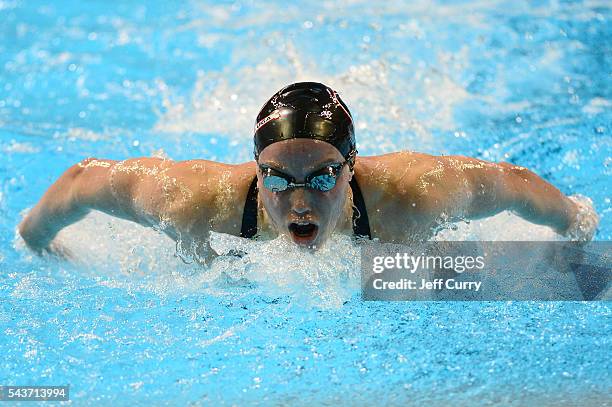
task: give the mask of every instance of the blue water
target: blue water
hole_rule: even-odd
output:
[[[612,170],[612,13],[609,2],[413,2],[372,5],[368,2],[261,3],[257,2],[149,2],[145,5],[58,1],[50,2],[0,0],[0,385],[70,384],[73,403],[110,405],[211,403],[368,404],[375,402],[398,404],[546,404],[600,405],[608,402],[612,383],[610,303],[580,303],[364,303],[350,283],[359,251],[342,239],[331,242],[330,262],[301,258],[303,267],[277,266],[290,259],[276,241],[260,249],[270,257],[258,266],[218,263],[200,271],[179,261],[172,243],[149,230],[96,213],[60,235],[77,260],[70,263],[30,255],[14,232],[23,210],[34,205],[46,189],[67,167],[88,156],[116,159],[155,155],[179,159],[202,158],[236,163],[251,159],[251,131],[257,110],[276,89],[297,80],[317,80],[340,91],[356,118],[359,153],[369,155],[407,148],[437,154],[461,154],[527,166],[568,194],[580,193],[591,197],[602,219],[595,240],[612,239],[610,177]],[[457,231],[473,239],[554,239],[553,233],[504,214]],[[214,280],[225,273],[237,278],[243,276],[257,284],[224,284]],[[218,235],[221,247],[239,243]]]

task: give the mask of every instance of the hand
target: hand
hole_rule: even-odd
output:
[[[17,228],[18,232],[26,246],[32,251],[39,255],[41,255],[50,244],[55,235],[51,232],[39,222],[40,216],[38,216],[40,212],[37,208],[34,208],[23,218]]]
[[[577,194],[567,198],[575,205],[574,210],[575,210],[572,221],[569,227],[563,234],[572,241],[579,241],[586,242],[592,240],[599,223],[599,218],[593,206],[591,198]]]
[[[71,250],[70,250],[54,239],[47,247],[42,250],[42,253],[46,254],[61,260],[68,261],[74,261],[75,257]]]
[[[42,233],[36,234],[34,228],[31,227],[31,215],[27,215],[17,227],[17,235],[21,236],[23,244],[30,250],[40,256],[51,256],[58,259],[65,260],[74,260],[74,256],[70,250],[65,247],[53,237],[49,239],[49,233]]]

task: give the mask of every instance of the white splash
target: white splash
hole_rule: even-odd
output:
[[[349,236],[334,235],[325,245],[315,251],[302,249],[283,236],[270,241],[257,242],[226,235],[211,233],[211,246],[215,252],[222,255],[213,262],[211,269],[222,272],[234,280],[244,279],[257,283],[268,295],[289,295],[303,303],[316,303],[326,306],[339,306],[353,294],[358,292],[360,273],[359,248]],[[230,254],[237,251],[245,253],[240,257]]]
[[[469,97],[468,92],[448,75],[439,70],[426,67],[413,69],[388,62],[383,57],[366,63],[347,64],[332,75],[321,71],[309,58],[298,51],[288,40],[282,47],[286,61],[265,59],[236,70],[217,72],[199,71],[189,99],[175,95],[170,87],[160,79],[156,82],[163,99],[163,112],[158,112],[159,118],[153,130],[168,133],[198,132],[224,136],[241,143],[250,143],[256,115],[263,104],[275,91],[288,84],[299,81],[315,81],[325,83],[338,91],[350,107],[356,122],[360,146],[366,151],[391,151],[398,147],[389,140],[389,133],[418,136],[420,144],[432,143],[432,138],[428,129],[452,130],[456,127],[453,118],[454,107]],[[467,53],[463,50],[452,57],[440,55],[442,67],[450,60],[467,59]],[[405,80],[405,76],[411,76],[412,80]]]
[[[219,256],[208,265],[186,264],[176,255],[176,244],[169,238],[155,230],[94,211],[81,221],[61,231],[54,242],[63,246],[71,253],[71,260],[84,275],[96,279],[100,285],[131,290],[151,291],[161,295],[200,292],[207,295],[223,295],[232,291],[233,287],[249,287],[259,293],[270,296],[288,296],[299,304],[320,307],[338,307],[360,291],[360,247],[350,236],[335,235],[322,247],[314,252],[300,248],[284,237],[268,241],[256,241],[212,232],[210,238],[210,245]],[[505,212],[488,219],[450,225],[448,229],[440,231],[434,240],[537,241],[563,240],[549,228],[535,225]],[[35,295],[37,285],[26,278],[20,284],[14,294],[21,297]],[[17,240],[14,246],[27,256],[31,256]]]

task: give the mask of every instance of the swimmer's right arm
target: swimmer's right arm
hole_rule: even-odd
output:
[[[153,158],[145,158],[120,161],[88,158],[71,167],[48,189],[40,200],[24,218],[17,229],[29,248],[40,254],[44,251],[51,251],[49,245],[60,230],[82,219],[93,209],[101,211],[113,216],[147,225],[148,220],[134,203],[141,200],[136,199],[135,193],[147,193],[141,188],[151,177],[151,171],[146,170],[153,168],[159,171],[172,165],[172,161]],[[118,165],[124,170],[117,174]],[[155,191],[149,190],[147,195],[153,195]],[[155,213],[155,209],[148,211]]]
[[[88,158],[71,167],[63,173],[58,180],[51,185],[37,204],[32,208],[19,225],[18,230],[28,247],[39,254],[43,251],[48,250],[50,244],[60,230],[67,226],[80,220],[91,210],[90,204],[95,201],[97,206],[106,208],[110,212],[117,212],[118,207],[111,191],[109,181],[110,170],[116,161]]]

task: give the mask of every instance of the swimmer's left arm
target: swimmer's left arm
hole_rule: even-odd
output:
[[[440,184],[444,188],[439,188],[438,194],[442,208],[455,208],[455,214],[470,219],[476,219],[494,215],[505,210],[510,210],[530,222],[551,227],[558,233],[577,240],[591,240],[598,222],[597,214],[585,204],[566,196],[554,186],[526,168],[506,163],[494,163],[462,156],[437,157],[437,162],[443,173]]]

